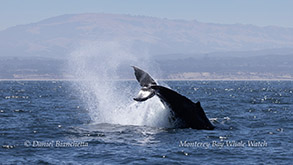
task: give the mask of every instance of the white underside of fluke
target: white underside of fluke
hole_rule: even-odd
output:
[[[152,89],[148,87],[143,87],[139,92],[136,98],[134,98],[134,100],[139,101],[144,101],[154,96],[155,95],[155,91]]]

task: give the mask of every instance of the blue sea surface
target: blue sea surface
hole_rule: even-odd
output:
[[[195,102],[199,100],[207,116],[217,128],[213,130],[178,129],[141,125],[126,125],[106,123],[97,123],[92,121],[92,117],[87,104],[82,98],[81,94],[74,89],[79,83],[74,81],[0,81],[0,164],[292,164],[293,157],[293,81],[169,81],[163,82],[171,88]],[[136,81],[121,81],[121,89],[116,89],[122,92],[125,86],[131,86],[134,92],[140,90]],[[103,110],[97,108],[97,112]],[[133,93],[134,98],[137,93]]]

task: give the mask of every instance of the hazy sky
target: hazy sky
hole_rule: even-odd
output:
[[[239,23],[246,24],[252,24],[262,26],[273,25],[287,27],[293,27],[293,0],[0,0],[0,30],[2,30],[12,26],[40,21],[40,20],[54,16],[65,14],[80,13],[102,13],[111,13],[152,16],[156,17],[174,19],[197,20],[203,22],[231,24]]]

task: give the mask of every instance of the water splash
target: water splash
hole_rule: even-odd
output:
[[[83,45],[78,49],[72,52],[69,61],[69,70],[74,77],[78,80],[75,87],[80,94],[82,99],[86,104],[91,118],[94,123],[106,123],[128,125],[143,125],[159,127],[170,127],[168,120],[169,112],[160,101],[159,98],[155,97],[142,103],[133,102],[132,98],[136,95],[140,87],[138,85],[135,87],[129,83],[126,87],[127,82],[121,83],[120,79],[120,70],[125,64],[129,69],[129,73],[134,74],[130,66],[133,65],[141,66],[150,70],[153,68],[152,64],[148,63],[146,53],[140,54],[144,60],[135,56],[135,52],[129,43],[113,42],[92,42]]]

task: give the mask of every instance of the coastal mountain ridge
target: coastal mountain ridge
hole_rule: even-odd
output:
[[[160,78],[169,79],[280,79],[293,79],[293,28],[270,26],[263,27],[251,25],[235,24],[225,24],[205,23],[194,20],[179,20],[141,16],[95,13],[87,13],[83,14],[72,14],[57,16],[33,23],[23,25],[19,25],[0,31],[0,79],[69,79],[73,77],[66,70],[71,54],[82,45],[93,44],[93,48],[99,45],[110,51],[114,45],[113,49],[127,47],[123,51],[127,54],[129,50],[138,59],[144,59],[146,53],[148,58],[153,63],[157,63],[162,73]],[[129,73],[129,64],[122,64],[119,69],[120,79],[128,79],[133,77]],[[116,54],[121,50],[117,49],[112,51],[108,56]],[[95,58],[99,60],[106,60],[99,58]]]
[[[37,22],[24,25],[20,25],[9,28],[0,32],[0,56],[41,56],[62,58],[67,55],[77,46],[82,43],[93,41],[101,41],[132,42],[133,47],[147,49],[150,54],[154,55],[178,53],[182,54],[199,53],[223,52],[232,51],[251,51],[267,49],[288,48],[293,48],[293,28],[287,28],[271,26],[261,27],[252,25],[234,24],[224,24],[204,23],[193,20],[192,21],[184,20],[176,20],[141,16],[137,16],[113,14],[100,14],[89,13],[87,14],[76,14],[64,15],[50,18]]]

